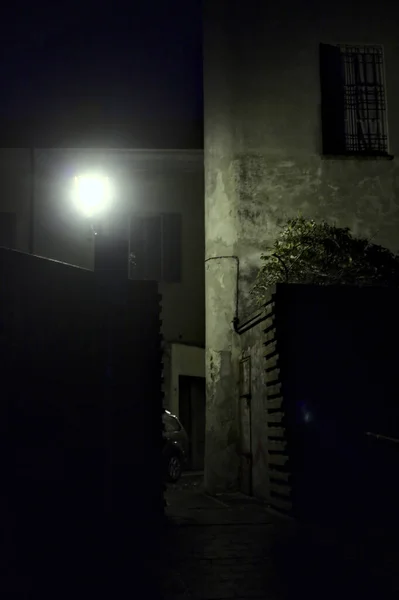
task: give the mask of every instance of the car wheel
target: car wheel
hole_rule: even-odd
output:
[[[167,468],[167,477],[168,481],[174,483],[178,481],[181,476],[182,472],[182,462],[179,456],[174,454],[169,457]]]

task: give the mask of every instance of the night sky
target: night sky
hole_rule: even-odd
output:
[[[70,147],[85,146],[183,148],[198,148],[202,146],[202,51],[201,0],[151,0],[125,3],[103,3],[87,0],[64,2],[60,1],[51,4],[33,3],[25,10],[19,4],[0,20],[1,54],[0,134],[1,146]]]

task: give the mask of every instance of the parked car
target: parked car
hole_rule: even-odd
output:
[[[163,454],[164,472],[166,480],[170,482],[178,482],[183,470],[187,463],[189,447],[189,440],[186,432],[178,418],[167,410],[163,411],[163,423],[164,427],[163,438]]]

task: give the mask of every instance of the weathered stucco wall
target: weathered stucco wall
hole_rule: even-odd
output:
[[[211,196],[217,196],[217,219],[225,222],[225,193],[229,198],[229,206],[236,209],[236,252],[240,257],[240,313],[249,313],[248,291],[259,262],[260,251],[273,240],[280,224],[300,211],[305,215],[324,218],[352,228],[355,233],[375,236],[374,240],[399,251],[399,172],[396,160],[327,159],[321,156],[322,141],[321,136],[319,54],[319,43],[374,43],[384,45],[388,108],[389,150],[394,156],[399,150],[399,115],[396,109],[399,99],[399,47],[393,11],[385,0],[378,5],[378,19],[374,10],[364,5],[359,13],[343,0],[329,7],[317,3],[306,11],[303,6],[292,0],[281,7],[250,0],[233,4],[227,2],[209,3],[206,10],[205,97],[205,159],[208,166],[207,180],[216,192],[206,191]],[[212,227],[208,235],[217,244]],[[222,57],[211,62],[219,53]]]
[[[238,486],[239,461],[237,450],[239,439],[239,430],[237,422],[237,406],[234,384],[238,385],[237,357],[239,353],[238,339],[234,332],[233,322],[236,315],[237,301],[236,289],[238,266],[235,256],[238,237],[236,202],[237,190],[233,159],[233,143],[234,125],[232,120],[230,91],[231,61],[228,36],[223,25],[226,14],[222,3],[205,3],[204,27],[204,138],[205,188],[205,261],[206,333],[206,428],[205,451],[205,486],[208,492],[213,493]]]
[[[234,489],[238,483],[239,459],[237,453],[238,434],[236,391],[238,387],[238,356],[239,350],[237,337],[234,331],[233,324],[236,308],[235,288],[237,279],[237,270],[236,261],[229,258],[212,258],[206,261],[206,355],[206,426],[205,449],[205,470],[204,477],[206,490],[212,494],[228,489]]]
[[[204,42],[205,174],[205,212],[206,258],[214,256],[237,256],[239,260],[238,315],[241,322],[252,312],[254,306],[249,292],[260,264],[260,254],[275,238],[281,224],[298,213],[351,227],[355,234],[373,236],[373,242],[384,244],[395,251],[399,251],[399,170],[397,160],[325,158],[322,154],[319,43],[380,44],[384,45],[388,110],[389,152],[395,156],[399,151],[399,114],[396,110],[399,100],[399,47],[394,9],[386,0],[370,8],[364,4],[359,11],[343,0],[329,4],[315,3],[307,8],[293,0],[280,4],[263,3],[253,0],[235,2],[206,0],[205,5]],[[234,430],[231,418],[237,411],[237,375],[234,362],[239,353],[239,341],[232,325],[236,310],[235,301],[237,290],[233,261],[225,258],[208,262],[206,268],[207,384],[208,430],[207,453],[210,462],[226,440],[227,430]],[[226,451],[225,480],[234,480],[235,463],[226,458],[232,447],[231,442]],[[209,489],[222,484],[215,474]],[[211,473],[213,468],[210,464],[205,468]]]

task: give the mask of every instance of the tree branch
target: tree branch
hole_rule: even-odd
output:
[[[272,255],[277,258],[281,263],[282,264],[285,271],[286,277],[286,282],[288,282],[289,271],[285,263],[279,255],[275,254]]]

